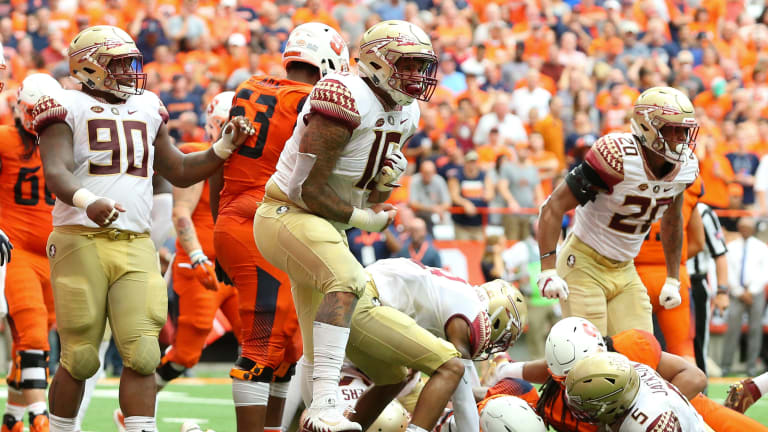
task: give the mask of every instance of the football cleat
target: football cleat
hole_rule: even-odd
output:
[[[197,424],[191,421],[186,421],[181,425],[180,432],[214,432],[214,431],[210,429],[204,430]]]
[[[50,424],[48,415],[47,411],[37,415],[29,414],[29,432],[49,432],[50,428]]]
[[[0,428],[0,432],[23,432],[24,426],[22,421],[16,420],[13,416],[9,414],[5,414],[3,417],[2,427]]]
[[[362,431],[361,427],[358,423],[352,422],[345,417],[335,406],[325,406],[317,408],[310,408],[304,411],[300,420],[301,428],[301,432],[358,432]]]
[[[731,385],[729,391],[728,395],[724,403],[725,406],[741,413],[743,413],[758,400],[762,396],[760,391],[750,377],[737,383]]]
[[[122,412],[119,408],[114,410],[113,415],[113,419],[115,424],[118,431],[119,432],[126,432],[125,422],[124,417]]]

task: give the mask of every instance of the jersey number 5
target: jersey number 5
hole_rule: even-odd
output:
[[[98,176],[120,174],[122,157],[121,152],[120,138],[118,132],[118,121],[113,119],[92,119],[87,122],[89,146],[91,152],[111,152],[111,162],[107,164],[100,164],[89,160],[89,174]],[[149,154],[146,123],[138,121],[128,120],[120,121],[125,139],[126,156],[128,164],[126,174],[138,177],[147,177]],[[136,141],[140,141],[143,149],[141,159],[137,164],[135,152]]]

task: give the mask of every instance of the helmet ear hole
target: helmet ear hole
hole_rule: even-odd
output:
[[[647,132],[648,131],[650,130],[646,127],[646,125],[645,124],[641,124],[641,126],[643,129],[643,130]]]
[[[94,69],[85,67],[84,66],[83,70],[88,73],[91,74],[95,73],[96,71]]]
[[[370,64],[375,70],[379,70],[382,69],[382,66],[377,63],[373,62],[370,63]]]

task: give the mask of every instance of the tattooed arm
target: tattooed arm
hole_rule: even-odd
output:
[[[341,153],[351,136],[350,128],[320,113],[315,113],[311,117],[300,143],[300,152],[316,155],[316,159],[314,164],[302,186],[301,198],[311,212],[327,219],[345,223],[349,221],[353,211],[353,206],[340,198],[327,182]]]
[[[664,252],[667,272],[667,277],[679,279],[679,272],[682,250],[683,229],[682,210],[682,206],[684,199],[684,193],[680,193],[674,200],[664,213],[661,220],[661,232],[662,244]]]
[[[202,249],[199,241],[196,232],[191,216],[194,210],[197,206],[203,190],[204,182],[200,182],[188,188],[173,187],[173,207],[172,216],[174,227],[177,233],[179,242],[186,253],[189,254],[193,251]]]

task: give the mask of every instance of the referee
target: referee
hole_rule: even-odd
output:
[[[687,267],[690,276],[692,287],[692,295],[695,312],[695,332],[694,347],[697,365],[700,369],[706,373],[707,351],[709,340],[710,306],[709,298],[710,292],[707,281],[708,274],[711,260],[714,259],[718,286],[714,300],[714,305],[722,314],[729,305],[728,286],[728,268],[726,256],[727,250],[724,235],[717,216],[711,208],[705,204],[698,203],[696,209],[701,216],[705,237],[705,247],[696,255],[688,260]]]

